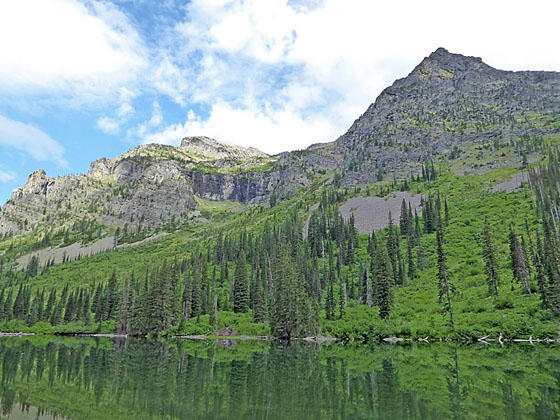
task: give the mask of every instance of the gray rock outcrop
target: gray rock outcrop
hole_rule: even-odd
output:
[[[519,150],[520,144],[529,144],[546,135],[560,136],[558,117],[560,113],[560,73],[533,71],[512,72],[494,69],[475,57],[466,57],[440,48],[427,57],[407,76],[385,89],[347,131],[334,142],[314,145],[305,150],[282,153],[272,157],[255,149],[225,145],[207,137],[184,137],[179,147],[149,144],[136,147],[114,159],[100,159],[92,163],[87,174],[50,178],[41,170],[34,172],[23,187],[16,190],[10,199],[0,210],[0,234],[28,232],[41,227],[67,226],[84,217],[97,220],[104,225],[157,227],[189,215],[199,206],[198,199],[219,201],[230,200],[250,205],[266,202],[274,193],[280,200],[290,197],[299,188],[307,188],[317,179],[347,187],[376,181],[379,176],[406,177],[419,172],[419,166],[429,160],[446,159],[453,148],[506,143]]]

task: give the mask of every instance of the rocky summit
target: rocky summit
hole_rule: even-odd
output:
[[[257,150],[226,145],[205,137],[184,138],[179,147],[152,144],[139,146],[114,159],[103,158],[93,162],[87,174],[49,178],[43,170],[39,170],[30,175],[25,185],[15,191],[10,199],[0,210],[0,233],[21,233],[44,227],[71,225],[77,220],[85,217],[97,219],[100,224],[146,228],[154,228],[193,214],[199,205],[197,198],[209,200],[231,200],[246,204],[259,203],[265,200],[271,192],[273,176],[261,177],[259,171],[267,171],[274,159]]]
[[[560,72],[530,71],[515,72],[498,70],[484,63],[481,58],[453,54],[441,47],[420,62],[407,77],[395,81],[390,87],[386,88],[368,108],[351,126],[348,131],[334,142],[313,148],[306,159],[305,165],[317,168],[324,166],[324,162],[317,164],[317,155],[327,155],[330,165],[342,168],[345,185],[362,184],[375,181],[378,174],[402,177],[418,172],[421,162],[448,158],[453,148],[467,149],[475,145],[494,143],[496,141],[517,143],[522,140],[560,132],[557,117],[560,111]]]
[[[402,178],[419,173],[423,164],[429,161],[454,159],[460,151],[467,153],[484,144],[496,149],[503,141],[518,148],[528,139],[533,143],[544,135],[560,135],[560,127],[557,117],[560,112],[560,74],[556,72],[526,71],[516,72],[497,70],[475,57],[468,57],[439,48],[427,57],[406,77],[396,81],[382,92],[346,133],[333,142],[311,146],[306,150],[270,156],[255,149],[227,145],[206,137],[183,138],[179,147],[151,144],[139,146],[114,159],[100,159],[92,163],[87,174],[50,178],[41,170],[34,172],[23,187],[16,190],[0,211],[0,234],[19,234],[47,227],[64,227],[86,217],[106,226],[131,226],[152,228],[195,216],[201,200],[234,201],[248,205],[288,198],[299,188],[306,188],[317,182],[339,182],[345,186],[362,185],[387,178]],[[479,164],[466,162],[465,170],[483,171]],[[502,165],[500,159],[484,163],[490,167]]]

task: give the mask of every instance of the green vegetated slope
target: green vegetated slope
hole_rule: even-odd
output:
[[[553,72],[505,72],[489,67],[478,58],[453,54],[440,47],[404,78],[387,88],[337,141],[271,157],[254,150],[231,147],[203,137],[183,139],[181,147],[142,145],[115,159],[94,161],[87,176],[52,178],[37,170],[2,209],[0,252],[0,328],[8,331],[73,332],[112,331],[134,335],[163,335],[214,334],[222,327],[233,325],[231,333],[289,338],[328,335],[349,339],[376,339],[387,336],[475,339],[485,336],[511,338],[557,338],[560,312],[560,162],[558,150],[558,74]],[[359,236],[354,217],[343,218],[338,209],[351,197],[383,196],[398,191],[422,195],[422,204],[417,212],[405,202],[386,229]],[[48,246],[110,241],[113,236],[115,249],[90,256],[80,255],[46,262],[31,258],[20,264],[17,259]],[[531,185],[517,185],[516,180],[529,180]],[[500,183],[510,181],[504,188],[492,189]]]
[[[506,337],[556,336],[558,325],[550,313],[543,310],[538,294],[525,294],[513,279],[508,238],[508,226],[511,222],[518,231],[524,232],[526,219],[532,232],[538,227],[532,201],[532,197],[528,187],[513,193],[499,192],[493,193],[488,190],[497,182],[511,178],[516,171],[509,168],[503,168],[485,175],[454,176],[449,173],[439,178],[429,189],[438,190],[447,198],[449,209],[449,222],[445,229],[445,249],[450,279],[456,288],[452,295],[452,303],[455,319],[456,335],[468,337],[499,336],[502,332]],[[409,286],[394,288],[394,304],[389,321],[383,322],[378,318],[377,307],[367,308],[362,305],[348,310],[342,321],[326,321],[327,330],[339,336],[349,333],[356,338],[368,331],[369,335],[386,336],[444,337],[453,335],[446,315],[442,314],[442,305],[438,300],[437,255],[435,233],[422,238],[426,256],[424,270],[418,272],[418,278],[408,280]],[[498,298],[489,294],[482,252],[482,240],[483,222],[488,217],[496,246],[501,281]]]
[[[301,343],[255,342],[223,343],[227,348],[215,342],[172,340],[166,342],[143,340],[120,340],[71,338],[57,339],[28,338],[4,338],[0,340],[0,359],[3,375],[0,391],[4,413],[23,411],[28,407],[37,407],[51,415],[75,419],[230,418],[435,418],[545,418],[559,409],[558,377],[554,376],[560,361],[557,348],[543,345],[465,346],[450,344],[393,346],[389,345],[321,345]]]
[[[383,320],[380,316],[380,302],[375,302],[376,286],[370,238],[353,234],[351,224],[337,220],[337,207],[351,195],[365,193],[363,188],[352,191],[328,189],[322,194],[308,192],[272,208],[263,205],[232,213],[227,205],[205,206],[206,221],[186,226],[161,238],[136,247],[107,252],[76,261],[50,267],[45,273],[32,276],[27,272],[9,273],[4,270],[2,304],[3,328],[7,330],[34,330],[35,319],[29,319],[27,310],[18,318],[14,313],[16,294],[29,288],[27,307],[32,308],[36,291],[56,289],[59,300],[67,284],[69,290],[60,306],[59,320],[44,312],[38,331],[53,332],[114,330],[136,334],[213,334],[215,330],[232,324],[240,335],[270,335],[282,336],[329,335],[353,339],[372,339],[391,336],[408,337],[450,337],[470,339],[486,336],[553,338],[558,336],[558,323],[552,307],[544,308],[537,284],[534,264],[528,260],[531,294],[514,279],[509,241],[509,224],[523,236],[524,247],[535,246],[542,225],[535,212],[534,195],[526,184],[514,192],[490,192],[494,185],[512,178],[520,170],[506,167],[481,175],[455,176],[452,167],[443,164],[437,167],[435,179],[417,179],[396,185],[372,184],[367,190],[371,193],[385,193],[393,188],[407,188],[412,192],[435,198],[439,191],[445,254],[454,322],[453,328],[439,298],[436,232],[425,233],[425,221],[420,217],[422,261],[418,260],[418,244],[412,250],[415,273],[410,276],[406,234],[398,234],[401,263],[397,262],[400,277],[390,280],[389,314]],[[492,235],[500,281],[497,295],[490,293],[483,258],[482,233],[486,217]],[[147,301],[151,297],[165,295],[159,303],[169,311],[157,326],[140,327],[134,320],[138,315],[141,296],[145,295],[145,318],[157,303]],[[304,238],[301,232],[311,212],[318,221],[322,217],[328,227],[322,240],[323,255],[313,255],[313,237]],[[284,303],[297,302],[285,312],[269,287],[269,276],[274,277],[276,294],[287,292]],[[383,248],[391,235],[385,229],[375,235]],[[370,276],[373,305],[367,306],[366,276]],[[89,295],[87,304],[82,297],[79,306],[89,306],[86,310],[76,309],[79,290]],[[236,280],[246,288],[236,292],[231,286]],[[280,277],[292,278],[283,292]],[[13,292],[11,308],[6,303],[9,290]],[[107,281],[116,273],[113,291]],[[315,211],[310,210],[317,201],[324,203]],[[283,272],[284,266],[294,266],[292,272]],[[445,199],[447,203],[447,220],[442,206]],[[77,312],[65,320],[65,311]],[[73,290],[75,295],[73,304],[68,303]],[[395,220],[394,232],[398,231],[399,220]],[[165,277],[166,285],[158,283]]]

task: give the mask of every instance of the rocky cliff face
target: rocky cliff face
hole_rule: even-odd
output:
[[[479,58],[450,53],[442,47],[426,57],[407,77],[396,81],[382,92],[376,100],[352,125],[349,130],[332,144],[318,146],[309,151],[308,164],[316,167],[316,154],[326,154],[344,171],[343,181],[347,184],[373,182],[379,170],[386,175],[405,176],[418,171],[419,165],[427,160],[446,158],[454,147],[466,148],[474,144],[487,144],[496,141],[518,143],[521,138],[532,138],[560,133],[558,118],[560,111],[560,73],[533,71],[514,72],[498,70],[487,65]]]
[[[262,152],[255,148],[246,148],[235,146],[225,145],[213,139],[204,136],[184,137],[181,142],[180,148],[188,151],[191,155],[196,156],[199,160],[210,161],[231,161],[233,160],[246,162],[252,160],[260,158],[266,158],[270,157],[266,153]]]
[[[428,160],[447,159],[452,149],[499,142],[518,145],[521,140],[530,141],[548,135],[560,135],[560,72],[511,72],[494,69],[478,58],[452,54],[441,48],[429,55],[406,77],[384,90],[366,112],[355,121],[347,132],[332,143],[314,145],[303,151],[289,152],[271,157],[257,150],[225,145],[206,137],[192,137],[183,139],[180,147],[153,145],[139,146],[114,159],[101,159],[93,162],[87,175],[48,178],[43,170],[33,173],[23,188],[18,189],[0,211],[0,233],[22,233],[37,227],[63,225],[85,216],[97,219],[104,224],[156,227],[189,214],[198,207],[197,197],[208,200],[232,200],[247,204],[263,203],[274,191],[280,198],[289,197],[297,188],[311,185],[310,176],[330,178],[333,170],[338,170],[342,184],[347,186],[375,181],[379,175],[401,177],[419,171],[419,166]]]
[[[154,228],[189,215],[199,207],[195,197],[210,200],[230,200],[248,204],[264,202],[279,182],[279,176],[269,170],[274,159],[259,151],[224,145],[207,138],[185,138],[179,148],[157,145],[145,145],[137,147],[114,159],[100,159],[92,163],[87,174],[54,178],[47,177],[43,169],[31,174],[24,187],[15,191],[10,200],[0,209],[0,233],[20,233],[47,226],[64,226],[84,217],[94,218],[106,225]]]

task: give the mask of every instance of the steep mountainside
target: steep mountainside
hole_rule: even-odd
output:
[[[43,170],[34,172],[23,187],[15,191],[10,199],[0,211],[0,233],[19,233],[38,229],[42,226],[51,227],[70,225],[78,219],[89,217],[104,225],[152,228],[189,215],[198,208],[197,198],[212,200],[231,200],[243,203],[259,203],[266,199],[278,181],[278,177],[261,175],[269,172],[274,159],[257,150],[228,146],[204,137],[184,138],[180,147],[165,146],[152,144],[139,146],[114,159],[101,159],[92,163],[87,175],[67,176],[54,179],[47,176]]]
[[[332,144],[323,145],[313,148],[305,159],[305,165],[317,168],[324,166],[322,162],[318,163],[317,155],[327,155],[343,170],[345,184],[373,182],[378,174],[407,176],[411,170],[417,174],[420,164],[428,160],[448,157],[454,147],[465,150],[473,145],[498,142],[512,144],[516,147],[525,140],[533,141],[540,136],[550,134],[560,134],[560,124],[557,118],[560,111],[560,72],[527,71],[517,72],[497,70],[487,65],[479,58],[450,53],[442,47],[422,61],[407,77],[396,81],[382,92],[376,100],[352,125],[349,130]]]
[[[224,145],[206,137],[185,138],[179,147],[143,144],[116,158],[95,160],[87,174],[52,179],[39,169],[0,211],[0,331],[55,333],[119,333],[145,336],[222,335],[222,326],[243,335],[287,338],[323,335],[349,340],[411,339],[559,341],[560,308],[560,74],[551,72],[505,72],[488,67],[479,59],[436,50],[406,77],[389,86],[343,136],[331,143],[314,145],[305,150],[270,156],[255,150]]]
[[[406,77],[384,90],[363,115],[354,122],[348,131],[334,142],[312,146],[306,150],[283,153],[273,158],[257,150],[225,145],[205,137],[184,138],[180,147],[153,145],[139,146],[114,159],[101,159],[93,162],[87,175],[48,178],[43,170],[33,173],[23,188],[18,189],[0,211],[0,234],[29,232],[44,226],[62,226],[87,216],[106,226],[156,227],[190,215],[198,208],[198,199],[219,201],[229,200],[247,204],[263,203],[272,196],[282,199],[290,197],[299,187],[307,187],[317,180],[330,181],[334,179],[346,186],[369,183],[387,178],[400,178],[419,173],[421,165],[431,160],[451,159],[480,145],[490,145],[493,150],[506,145],[512,146],[517,154],[509,157],[508,164],[520,163],[546,135],[560,136],[560,72],[513,72],[497,70],[483,63],[481,59],[452,54],[440,47],[423,61]],[[506,159],[505,158],[483,163],[490,168],[501,166]],[[481,162],[467,162],[466,169],[480,171]]]

